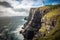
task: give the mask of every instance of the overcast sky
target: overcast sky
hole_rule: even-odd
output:
[[[55,4],[59,4],[60,2],[60,0],[0,0],[0,17],[9,16],[28,16],[30,8],[34,7],[38,7],[46,5],[50,5],[50,4],[54,5]]]

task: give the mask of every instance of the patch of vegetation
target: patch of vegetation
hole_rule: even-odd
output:
[[[46,18],[50,19],[55,18],[56,20],[56,24],[54,28],[49,32],[51,33],[48,33],[46,32],[47,35],[43,37],[37,38],[35,39],[38,40],[60,40],[60,5],[48,5],[50,6],[45,6],[43,9],[43,7],[40,9],[46,10],[46,8],[50,11],[46,13],[42,18]],[[42,28],[43,31],[45,28]],[[51,9],[52,9],[52,10],[51,11]]]

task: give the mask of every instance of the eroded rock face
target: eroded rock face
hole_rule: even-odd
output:
[[[28,18],[27,23],[23,24],[25,25],[24,30],[24,32],[21,32],[23,35],[25,39],[23,40],[32,40],[34,36],[38,31],[41,27],[41,19],[43,14],[39,11],[37,9],[37,11],[33,9],[32,9]]]
[[[33,10],[30,12],[30,16],[28,17],[27,23],[24,24],[25,26],[24,26],[24,32],[22,32],[22,33],[25,39],[24,40],[32,40],[33,39],[33,37],[37,37],[38,38],[38,37],[44,37],[46,35],[46,33],[44,33],[46,30],[49,34],[51,30],[55,25],[56,22],[55,22],[56,20],[52,18],[52,19],[49,18],[48,20],[47,18],[43,18],[43,16],[45,16],[46,13],[48,13],[49,11],[53,9],[48,7],[48,8],[46,7],[46,9],[43,8],[43,10],[40,8],[37,9],[37,10]],[[40,32],[39,32],[40,29]],[[43,29],[44,29],[44,30]],[[42,31],[41,31],[42,30]],[[44,31],[44,32],[43,31]]]
[[[49,12],[47,10],[41,10],[38,8],[36,11],[35,9],[31,9],[29,17],[28,18],[27,22],[24,24],[24,30],[21,31],[22,34],[22,33],[25,39],[24,40],[32,40],[33,39],[33,37],[38,37],[39,36],[40,37],[42,34],[43,36],[46,34],[40,32],[40,33],[38,32],[39,30],[42,27],[42,21],[45,21],[45,20],[42,20],[42,17],[45,15],[46,12]],[[35,36],[36,34],[37,36]],[[41,20],[42,20],[42,21]],[[38,34],[37,34],[38,33]]]

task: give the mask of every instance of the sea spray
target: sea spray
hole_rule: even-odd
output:
[[[22,26],[19,25],[17,29],[15,31],[11,31],[10,34],[13,34],[14,33],[16,37],[17,38],[21,40],[25,39],[24,38],[23,35],[19,33],[19,32],[24,29],[21,28],[25,26],[21,25]]]

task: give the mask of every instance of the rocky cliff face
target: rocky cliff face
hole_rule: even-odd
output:
[[[29,14],[29,16],[24,18],[28,21],[24,24],[24,27],[28,25],[26,24],[30,23],[28,22],[31,21],[31,19],[34,13],[32,12],[34,12],[36,8],[31,8]]]
[[[60,31],[59,33],[60,28],[59,30],[60,26],[59,28],[60,21],[59,23],[60,19],[58,18],[60,18],[60,14],[59,9],[60,11],[60,5],[51,5],[49,6],[45,6],[45,7],[49,7],[47,9],[47,13],[43,16],[41,20],[42,20],[41,23],[42,21],[41,25],[42,24],[41,28],[39,30],[40,33],[38,33],[42,35],[39,37],[36,37],[38,38],[33,40],[60,40],[59,36],[60,38],[60,33],[59,35]],[[44,10],[45,8],[43,6],[43,8]],[[38,34],[36,35],[38,36]],[[58,22],[58,20],[59,20],[59,21]]]
[[[38,31],[41,28],[41,19],[43,15],[45,15],[45,13],[46,11],[45,10],[40,10],[40,8],[33,8],[30,10],[30,13],[27,22],[24,24],[24,32],[22,34],[24,35],[25,39],[29,40],[30,39],[32,40],[33,37]],[[31,36],[31,35],[33,35]],[[32,34],[31,33],[32,33]],[[29,36],[29,37],[28,37]]]
[[[24,40],[32,40],[32,39],[35,40],[34,38],[38,38],[37,40],[41,40],[41,39],[39,39],[40,37],[45,37],[46,36],[46,33],[50,33],[51,30],[55,27],[56,19],[54,19],[54,18],[56,15],[54,16],[54,14],[53,13],[55,13],[55,11],[53,12],[53,10],[60,8],[60,5],[49,5],[49,6],[40,7],[40,8],[33,8],[30,10],[30,14],[26,23],[24,24],[24,30],[22,31],[21,32],[23,35],[25,39]],[[50,12],[53,12],[53,13],[50,14]],[[60,15],[59,13],[57,16]],[[52,16],[50,16],[51,14]],[[44,40],[42,39],[42,40]],[[58,11],[59,12],[59,11]]]

